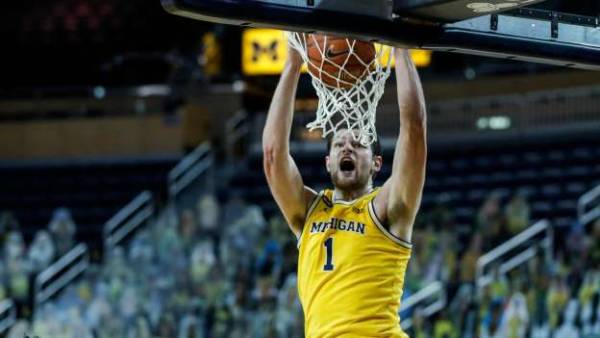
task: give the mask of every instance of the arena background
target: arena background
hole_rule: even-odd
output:
[[[266,111],[285,56],[285,40],[279,32],[215,25],[168,15],[157,1],[75,0],[25,1],[4,3],[0,25],[0,333],[10,337],[303,337],[303,318],[296,291],[296,244],[271,197],[263,176],[260,137]],[[600,337],[600,73],[456,54],[414,51],[426,95],[430,152],[423,201],[413,235],[414,249],[405,282],[401,324],[412,337]],[[302,76],[299,90],[291,148],[307,184],[316,189],[329,185],[324,163],[325,145],[318,135],[303,128],[313,118],[317,100],[307,75]],[[388,175],[399,120],[393,79],[389,80],[378,113],[378,127],[384,151],[383,177]],[[600,5],[595,1],[547,1],[543,6],[571,13],[600,17]]]

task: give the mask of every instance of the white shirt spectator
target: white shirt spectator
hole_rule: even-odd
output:
[[[529,321],[529,317],[526,298],[521,292],[515,292],[510,298],[507,306],[503,314],[499,329],[497,333],[499,333],[501,337],[514,338],[525,338]]]
[[[8,261],[19,259],[22,259],[25,253],[25,245],[23,237],[21,233],[17,231],[11,231],[8,235],[6,241],[4,249],[5,259]]]
[[[67,208],[59,208],[54,211],[53,216],[48,227],[52,235],[57,251],[57,255],[61,256],[68,252],[74,246],[74,236],[76,231],[76,227],[70,212]]]
[[[29,249],[29,254],[28,252],[29,259],[32,265],[32,270],[35,272],[39,272],[46,268],[54,261],[55,255],[55,248],[49,233],[45,230],[41,230],[36,233],[34,240]]]
[[[207,194],[202,197],[198,202],[197,207],[197,213],[198,221],[203,231],[212,231],[216,229],[218,225],[220,212],[220,206],[218,202],[215,197],[211,194]]]

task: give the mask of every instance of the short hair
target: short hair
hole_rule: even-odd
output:
[[[374,142],[370,144],[370,147],[374,156],[382,156],[382,151],[381,146],[379,142],[379,140],[375,140]],[[331,153],[330,152],[334,134],[331,134],[327,136],[327,154]]]

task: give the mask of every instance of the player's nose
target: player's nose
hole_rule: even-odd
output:
[[[351,143],[352,142],[346,142],[344,145],[343,149],[342,147],[342,153],[345,154],[350,154],[352,153],[354,149]]]

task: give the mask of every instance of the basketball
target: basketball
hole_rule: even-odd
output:
[[[370,42],[340,37],[311,34],[307,36],[308,69],[311,74],[327,86],[338,88],[349,88],[368,74],[369,67],[375,58],[376,52],[374,44]]]

